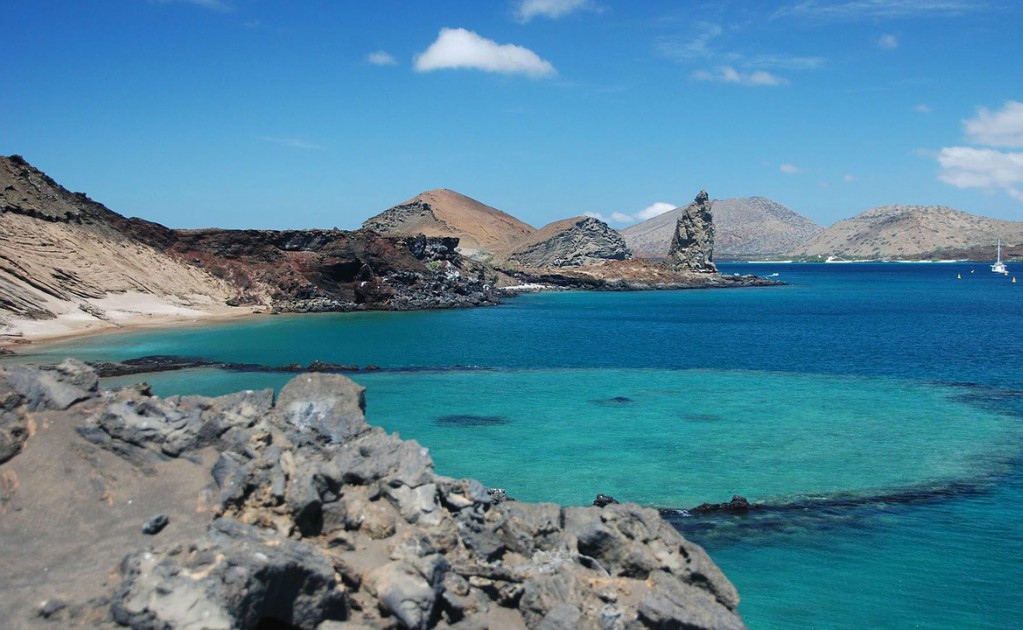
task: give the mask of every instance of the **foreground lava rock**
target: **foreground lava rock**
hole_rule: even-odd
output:
[[[344,621],[371,627],[548,628],[633,628],[646,627],[741,628],[736,591],[701,548],[687,541],[653,510],[628,503],[585,508],[495,500],[479,482],[437,476],[427,450],[364,422],[364,389],[343,376],[310,373],[291,380],[274,400],[273,391],[248,391],[218,398],[151,396],[145,387],[100,391],[95,373],[82,363],[68,361],[48,371],[12,367],[0,372],[0,426],[9,460],[0,467],[0,557],[4,557],[4,586],[0,593],[6,628],[123,625],[138,628],[251,628],[266,622],[302,628],[332,628]],[[154,516],[162,528],[152,532]]]

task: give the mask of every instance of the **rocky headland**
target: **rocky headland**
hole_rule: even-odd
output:
[[[603,222],[592,217],[580,216],[547,225],[520,243],[510,252],[502,256],[503,263],[530,269],[556,269],[599,265],[609,261],[631,258],[632,254],[621,235]]]
[[[217,398],[152,396],[144,386],[108,391],[99,388],[94,370],[68,360],[46,371],[13,366],[0,371],[0,551],[4,561],[0,604],[6,628],[104,627],[167,628],[344,627],[407,628],[742,628],[736,591],[700,547],[687,541],[653,509],[598,498],[599,508],[518,503],[471,480],[438,476],[426,449],[366,424],[363,388],[341,376],[303,373],[274,395],[273,391],[248,391]]]
[[[176,230],[141,219],[124,217],[80,193],[72,193],[18,156],[0,157],[0,336],[37,338],[136,324],[157,324],[263,312],[301,312],[443,308],[496,304],[496,274],[486,266],[457,253],[458,238],[447,236],[386,237],[369,230]]]
[[[750,260],[781,257],[807,241],[823,230],[821,225],[783,205],[763,197],[712,199],[715,230],[715,250],[718,260]],[[628,245],[639,256],[661,258],[668,249],[675,232],[677,221],[686,210],[684,205],[620,231]]]

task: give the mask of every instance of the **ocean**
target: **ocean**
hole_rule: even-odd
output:
[[[563,292],[519,296],[497,307],[447,311],[267,316],[232,323],[94,337],[47,346],[32,360],[123,360],[157,353],[272,366],[317,361],[382,368],[350,374],[367,388],[367,419],[429,448],[441,475],[476,478],[521,500],[588,505],[598,492],[659,508],[689,538],[704,546],[741,592],[740,612],[751,628],[1005,628],[1023,619],[1023,378],[1023,285],[989,271],[987,264],[720,264],[723,273],[777,274],[786,287],[622,293]],[[109,387],[146,379],[161,396],[180,393],[216,395],[243,389],[280,387],[291,375],[201,369],[108,380]],[[704,502],[724,502],[739,494],[759,506],[745,515],[692,516],[686,510]]]

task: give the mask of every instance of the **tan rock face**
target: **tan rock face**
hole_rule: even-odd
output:
[[[714,237],[714,227],[710,201],[706,191],[700,191],[694,202],[687,206],[681,217],[677,221],[675,232],[669,248],[666,264],[672,270],[681,273],[716,273],[717,269],[713,261]]]
[[[531,236],[537,230],[508,214],[452,190],[438,189],[424,192],[365,221],[362,226],[383,235],[403,237],[421,234],[428,236],[457,237],[460,241],[460,252],[485,261],[498,252],[505,251]]]
[[[80,193],[71,193],[17,156],[0,158],[0,312],[15,317],[33,319],[53,318],[66,313],[81,317],[118,319],[119,313],[106,313],[101,299],[112,294],[146,294],[154,296],[167,309],[186,309],[223,303],[237,292],[227,283],[205,271],[177,260],[156,248],[124,235],[113,224],[123,218]]]

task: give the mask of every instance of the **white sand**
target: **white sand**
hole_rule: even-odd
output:
[[[59,315],[54,319],[42,320],[7,318],[0,322],[0,345],[16,350],[19,344],[140,328],[169,327],[250,316],[262,310],[249,307],[232,307],[214,303],[208,296],[189,296],[189,300],[168,296],[159,296],[138,292],[127,292],[84,301],[95,315],[78,308],[56,301],[49,306]]]

